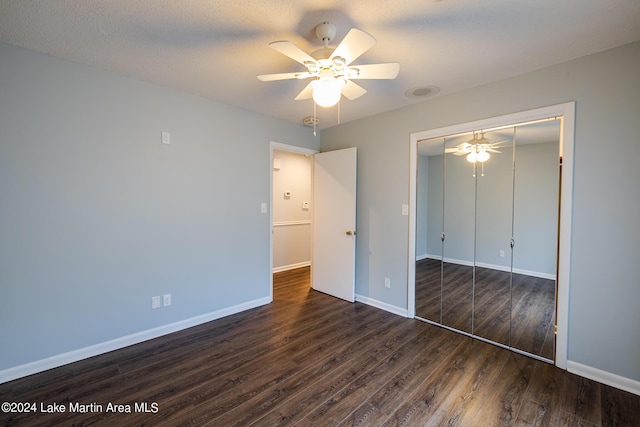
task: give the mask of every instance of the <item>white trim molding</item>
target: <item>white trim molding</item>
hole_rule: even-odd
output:
[[[377,300],[361,295],[357,294],[356,293],[355,298],[356,302],[358,302],[395,314],[404,317],[409,317],[406,309],[396,306]]]
[[[274,227],[295,226],[296,225],[309,225],[311,224],[311,220],[299,220],[297,221],[274,221],[273,224]]]
[[[567,370],[570,372],[581,376],[590,379],[640,396],[640,381],[633,380],[625,377],[585,365],[569,360],[567,363]]]
[[[273,273],[283,272],[286,271],[308,266],[312,265],[310,261],[306,261],[304,262],[303,262],[276,267],[273,267],[272,272]]]
[[[265,297],[187,319],[128,335],[108,341],[53,356],[0,371],[0,384],[33,374],[65,365],[122,348],[166,335],[257,307],[268,304],[272,301],[270,297]]]
[[[552,280],[556,280],[555,274],[515,268],[512,269],[508,266],[504,266],[493,264],[448,258],[444,258],[444,262],[471,267],[475,266],[488,269],[506,272],[511,272],[518,274],[535,277]],[[427,255],[416,256],[416,261],[427,259],[431,259],[440,261],[443,258],[439,255],[435,255],[427,254]]]

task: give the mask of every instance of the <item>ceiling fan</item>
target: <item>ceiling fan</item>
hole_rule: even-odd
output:
[[[399,63],[387,63],[359,65],[350,64],[375,44],[375,38],[366,32],[355,28],[351,29],[335,49],[329,48],[329,42],[335,37],[336,29],[334,25],[326,21],[316,26],[316,34],[325,46],[309,54],[288,41],[276,41],[269,44],[270,47],[285,55],[306,67],[307,71],[258,75],[257,78],[262,81],[272,81],[290,79],[313,79],[294,99],[299,100],[313,98],[316,104],[325,107],[330,107],[338,103],[342,95],[351,100],[356,99],[366,93],[365,89],[351,80],[361,79],[393,79],[399,74]]]
[[[483,132],[478,133],[474,133],[474,137],[471,140],[464,142],[456,147],[446,149],[444,153],[452,153],[453,155],[460,156],[466,155],[468,161],[472,163],[479,162],[484,162],[490,158],[490,153],[501,153],[498,149],[502,143],[509,142],[509,140],[505,140],[492,143],[489,139],[485,138]]]

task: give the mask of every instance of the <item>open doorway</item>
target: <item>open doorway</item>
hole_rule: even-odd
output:
[[[290,268],[302,268],[310,265],[312,288],[350,302],[355,302],[355,274],[357,150],[353,147],[321,153],[312,150],[271,142],[271,157],[270,189],[272,196],[270,246],[270,265],[280,271],[286,271]],[[280,177],[273,178],[285,168],[284,157],[298,163],[300,154],[309,162],[303,173],[294,174],[282,180],[283,186],[278,183]],[[296,189],[304,195],[300,198],[294,198],[294,185],[299,181],[308,182],[308,194],[301,188]],[[273,301],[273,273],[271,279],[270,296]],[[283,203],[285,215],[281,216],[279,203]],[[294,226],[305,226],[302,230],[286,229]],[[292,211],[298,215],[302,211],[302,217],[288,216]]]
[[[273,274],[284,272],[307,267],[311,266],[311,229],[313,198],[312,190],[313,156],[317,151],[289,145],[271,142],[270,190],[271,194],[271,249],[270,264],[272,268],[271,283],[271,296],[273,300]]]

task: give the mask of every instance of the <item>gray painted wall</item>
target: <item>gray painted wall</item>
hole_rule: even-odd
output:
[[[429,232],[428,221],[427,221],[430,204],[429,203],[429,190],[428,183],[430,182],[429,177],[429,156],[418,156],[417,177],[417,182],[416,209],[419,213],[416,219],[416,257],[421,259],[430,254],[427,249],[428,242],[432,237]]]
[[[101,70],[0,43],[0,295],[0,370],[13,367],[270,296],[269,215],[260,213],[260,203],[269,202],[270,140],[315,149],[320,141],[304,126],[277,120]],[[152,311],[151,296],[172,293],[173,305]],[[171,132],[171,145],[161,145],[161,131]]]
[[[555,275],[556,267],[558,220],[558,161],[559,143],[550,143],[524,145],[516,147],[516,169],[514,203],[514,236],[515,242],[513,264],[514,268],[551,275]],[[496,257],[495,247],[484,252]],[[497,258],[485,261],[490,263]]]
[[[352,146],[358,147],[358,223],[356,293],[399,307],[407,307],[408,217],[401,215],[400,205],[408,202],[409,182],[409,137],[410,133],[576,100],[576,128],[574,186],[574,201],[569,320],[568,359],[572,361],[636,381],[640,380],[640,337],[636,329],[640,322],[640,281],[636,267],[640,246],[640,228],[637,224],[640,208],[640,170],[636,160],[640,158],[640,83],[640,42],[463,92],[431,99],[403,109],[345,124],[322,131],[322,150],[329,150]],[[391,277],[392,288],[384,289],[383,277]]]

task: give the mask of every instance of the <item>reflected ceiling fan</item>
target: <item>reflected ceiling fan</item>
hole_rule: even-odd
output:
[[[492,143],[489,139],[485,138],[483,132],[474,133],[474,137],[471,140],[464,142],[456,147],[446,149],[444,153],[452,153],[453,155],[460,156],[466,155],[469,162],[473,163],[478,162],[482,163],[486,161],[490,158],[490,153],[502,153],[496,149],[506,142],[510,142],[509,140],[505,140]]]
[[[313,79],[294,99],[299,100],[313,98],[316,104],[325,107],[330,107],[338,103],[342,95],[351,101],[365,94],[366,90],[352,81],[359,79],[393,79],[399,74],[399,63],[387,63],[360,65],[351,65],[353,61],[374,45],[376,41],[374,37],[364,31],[352,28],[334,50],[329,47],[329,42],[334,39],[336,32],[335,26],[327,21],[316,26],[316,35],[324,43],[324,47],[309,54],[288,41],[276,41],[269,44],[270,47],[285,55],[306,67],[307,71],[258,75],[257,78],[262,81],[272,81],[290,79]]]

